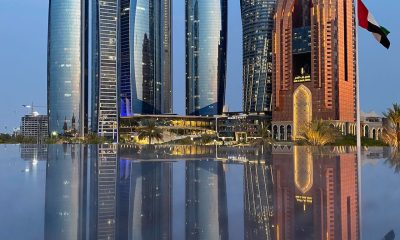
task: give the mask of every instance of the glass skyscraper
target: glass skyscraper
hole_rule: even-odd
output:
[[[274,17],[276,0],[241,0],[241,10],[243,29],[243,112],[257,112],[266,111],[271,112],[272,78],[272,35],[274,24]]]
[[[49,7],[48,38],[48,55],[47,78],[48,95],[47,97],[48,105],[49,127],[49,133],[55,132],[59,134],[63,134],[67,131],[83,135],[87,129],[87,97],[88,93],[87,82],[87,18],[88,2],[81,0],[50,0]]]
[[[222,113],[225,100],[226,70],[227,32],[227,16],[228,5],[227,0],[210,0],[206,1],[192,0],[186,0],[186,114],[191,115],[213,115]]]
[[[94,0],[92,6],[92,25],[93,23],[92,55],[93,59],[92,64],[93,69],[92,90],[92,131],[97,131],[99,135],[109,138],[117,138],[118,134],[118,118],[119,114],[118,89],[118,48],[119,8],[117,0]]]
[[[120,68],[120,116],[128,116],[134,114],[151,114],[172,113],[172,16],[172,9],[171,0],[121,0],[120,17],[120,55],[121,59]]]

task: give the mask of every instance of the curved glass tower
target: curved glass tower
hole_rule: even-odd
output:
[[[192,0],[186,0],[186,113],[189,115],[213,115],[222,113],[225,99],[226,69],[227,33],[227,0],[210,0],[206,1]]]
[[[272,33],[274,25],[274,13],[276,0],[241,0],[241,7],[243,30],[243,112],[250,112],[271,111],[272,77]]]
[[[86,69],[87,61],[86,24],[87,1],[77,0],[50,0],[49,7],[48,40],[48,100],[49,133],[55,132],[59,134],[64,134],[68,133],[83,135],[87,128],[87,74]]]
[[[172,107],[168,106],[164,110],[163,101],[171,102],[171,89],[167,90],[168,94],[165,96],[164,88],[171,88],[171,56],[170,52],[171,48],[171,27],[170,23],[171,9],[169,0],[158,1],[150,0],[136,0],[136,8],[132,8],[132,20],[131,18],[133,35],[132,42],[132,64],[132,107],[133,113],[148,114],[171,113]]]
[[[128,116],[134,114],[151,114],[172,113],[172,107],[172,27],[171,17],[172,11],[171,0],[121,0],[120,15],[120,41],[121,45],[120,52],[121,59],[120,84],[120,99],[121,107],[120,112],[121,116]]]

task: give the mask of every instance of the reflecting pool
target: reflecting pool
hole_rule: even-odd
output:
[[[98,239],[145,240],[182,239],[207,240],[244,239],[248,240],[271,239],[394,239],[400,232],[400,157],[388,148],[370,148],[362,150],[361,163],[357,159],[357,150],[350,147],[332,147],[322,148],[283,146],[237,147],[219,146],[167,146],[89,145],[0,145],[0,239],[80,239],[87,240]]]

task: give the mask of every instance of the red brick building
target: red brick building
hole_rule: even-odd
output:
[[[288,140],[293,136],[295,138],[301,128],[308,122],[314,119],[332,120],[345,133],[355,133],[356,105],[356,76],[355,15],[353,1],[341,0],[323,1],[313,0],[278,0],[275,18],[273,54],[273,63],[274,67],[273,76],[273,131],[275,139]]]

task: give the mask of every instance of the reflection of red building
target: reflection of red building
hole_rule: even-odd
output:
[[[273,85],[273,123],[276,128],[275,136],[279,139],[284,140],[289,139],[291,134],[296,137],[299,130],[305,122],[309,122],[313,119],[334,120],[342,128],[345,133],[351,133],[355,130],[353,124],[355,120],[355,75],[356,71],[355,52],[355,26],[353,1],[346,1],[278,0],[275,20],[273,54],[274,58]],[[290,125],[290,133],[289,135],[287,129]]]
[[[292,239],[359,239],[358,191],[357,162],[355,153],[348,153],[338,154],[334,156],[321,156],[312,153],[310,148],[302,147],[294,147],[293,154],[277,153],[273,153],[273,162],[272,166],[274,175],[274,201],[275,211],[274,218],[275,234],[275,239],[283,239],[287,240]]]

